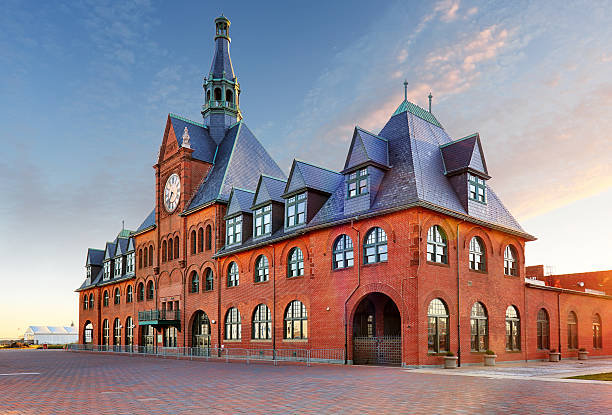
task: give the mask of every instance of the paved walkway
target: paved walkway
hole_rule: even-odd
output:
[[[0,414],[147,414],[232,413],[265,414],[295,413],[306,414],[359,414],[368,413],[421,414],[450,413],[609,414],[612,406],[612,385],[601,383],[562,383],[554,381],[536,381],[527,377],[495,378],[488,376],[458,376],[450,373],[463,373],[463,369],[452,371],[439,370],[434,373],[396,368],[321,365],[309,367],[304,366],[210,362],[65,352],[59,351],[26,350],[22,351],[0,351]],[[472,367],[464,371],[479,371]]]

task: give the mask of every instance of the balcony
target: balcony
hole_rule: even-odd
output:
[[[138,314],[139,325],[153,325],[157,326],[164,325],[180,325],[180,310],[154,310],[139,311]]]
[[[205,103],[202,107],[202,111],[209,110],[207,109],[214,108],[220,108],[220,109],[224,108],[228,108],[234,110],[238,109],[237,108],[236,104],[234,102],[226,101],[222,101],[212,100],[210,101]]]

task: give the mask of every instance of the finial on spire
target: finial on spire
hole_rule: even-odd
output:
[[[406,79],[403,84],[404,86],[404,101],[407,101],[407,90],[408,82]]]
[[[182,147],[185,148],[191,149],[190,142],[190,138],[187,127],[185,127],[184,130],[184,132],[182,136]]]
[[[429,111],[431,114],[432,108],[432,100],[433,96],[431,92],[431,90],[428,96],[429,102]]]

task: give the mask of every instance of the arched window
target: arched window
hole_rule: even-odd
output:
[[[137,296],[137,300],[139,301],[143,301],[145,296],[145,292],[144,285],[141,281],[138,285]]]
[[[206,101],[209,102],[210,102],[211,98],[211,92],[212,91],[208,90],[206,92]]]
[[[520,320],[519,315],[517,309],[513,306],[509,306],[506,311],[506,350],[511,351],[516,351],[520,350]]]
[[[114,295],[114,304],[116,305],[120,304],[120,292],[119,288],[115,288]]]
[[[543,308],[538,311],[537,318],[537,348],[541,350],[548,350],[550,347],[550,328],[549,317],[547,311]]]
[[[341,234],[335,241],[333,247],[333,269],[339,269],[351,267],[354,265],[354,260],[353,243],[351,238],[345,234]]]
[[[593,318],[593,348],[597,349],[601,349],[602,347],[602,342],[601,319],[599,315],[599,314],[595,314]]]
[[[255,309],[253,314],[252,331],[252,339],[263,340],[268,340],[272,338],[271,331],[271,325],[272,325],[270,309],[264,304],[259,304]]]
[[[203,228],[200,227],[198,230],[198,252],[203,252],[204,248],[204,233]]]
[[[475,236],[471,239],[469,249],[469,266],[471,270],[485,271],[486,269],[485,255],[484,244],[480,237]]]
[[[430,227],[427,234],[427,261],[445,264],[449,263],[448,262],[447,245],[447,239],[446,235],[440,226],[436,225]]]
[[[211,250],[212,248],[212,229],[211,225],[207,225],[206,230],[206,250]]]
[[[106,289],[103,294],[103,306],[106,307],[109,305],[109,293]]]
[[[364,249],[364,264],[383,262],[387,261],[387,236],[384,230],[379,227],[374,227],[368,231],[365,238]]]
[[[197,245],[196,231],[192,229],[190,238],[191,242],[191,254],[196,254],[197,250],[196,251]]]
[[[149,266],[148,261],[148,249],[146,246],[144,249],[144,267],[145,267]]]
[[[162,262],[166,262],[167,260],[167,242],[164,240],[162,243]]]
[[[567,322],[568,345],[568,349],[578,349],[578,343],[577,322],[577,318],[576,314],[571,310],[568,315]]]
[[[191,293],[195,293],[199,292],[199,276],[197,272],[198,271],[192,271],[190,281],[190,291]]]
[[[132,317],[128,316],[126,320],[125,331],[125,342],[126,346],[130,346],[130,348],[133,344],[133,331],[135,326],[134,325]]]
[[[294,301],[290,302],[285,312],[284,323],[284,339],[307,339],[308,323],[306,307],[303,303],[295,299]]]
[[[83,300],[83,309],[86,310],[88,309],[88,296],[86,295],[84,295]]]
[[[176,236],[174,242],[174,259],[178,259],[180,255],[179,254],[180,246],[179,242],[179,238],[180,237]]]
[[[126,291],[126,303],[132,303],[133,301],[133,289],[132,285],[128,285]]]
[[[117,346],[121,345],[121,326],[119,318],[115,318],[113,328],[113,345]]]
[[[110,345],[109,344],[110,333],[109,322],[106,318],[103,322],[102,339],[102,344],[106,346]]]
[[[215,88],[214,91],[214,100],[217,101],[221,101],[222,99],[222,92],[220,88]]]
[[[213,282],[214,278],[213,277],[213,272],[211,268],[207,268],[205,271],[205,285],[204,290],[207,291],[212,291],[214,287]]]
[[[516,259],[517,257],[515,248],[511,245],[507,245],[504,251],[504,274],[511,276],[518,276],[517,260]]]
[[[233,92],[229,89],[227,89],[226,92],[226,101],[230,103],[234,102],[233,101]]]
[[[139,253],[138,254],[139,260],[138,265],[139,269],[143,267],[143,254],[142,249],[139,249]]]
[[[471,310],[471,351],[486,351],[488,348],[488,321],[486,309],[480,302],[475,302]]]
[[[269,280],[269,263],[267,257],[264,255],[259,255],[256,261],[255,270],[255,282],[264,282]]]
[[[154,286],[153,281],[149,281],[147,284],[147,298],[148,300],[152,300],[154,297]]]
[[[173,246],[173,242],[174,242],[172,237],[171,236],[168,240],[168,248],[167,257],[168,261],[171,261],[173,258],[173,253],[174,251]]]
[[[290,250],[288,257],[288,272],[287,277],[293,277],[300,276],[304,275],[304,259],[303,254],[300,248],[296,247]]]
[[[239,270],[237,265],[236,262],[231,262],[228,268],[227,275],[227,286],[230,287],[238,286],[239,284]]]
[[[233,307],[228,310],[226,315],[225,322],[225,340],[237,340],[241,339],[241,319],[240,314],[237,308]]]
[[[149,248],[149,252],[148,261],[149,266],[152,266],[153,264],[153,248],[152,244]]]
[[[439,353],[448,351],[449,349],[450,336],[449,331],[449,316],[447,307],[441,299],[436,298],[431,301],[428,308],[428,351],[431,353]]]
[[[89,297],[89,309],[93,309],[94,307],[94,298],[93,294],[90,294]]]

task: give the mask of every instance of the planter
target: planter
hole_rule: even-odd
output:
[[[497,356],[498,355],[489,355],[485,354],[484,357],[484,365],[487,366],[495,366],[495,360]]]
[[[578,354],[578,360],[587,360],[589,351],[579,351]]]
[[[549,355],[549,362],[559,362],[560,360],[561,353],[555,352],[550,352]]]
[[[453,369],[457,368],[458,357],[456,356],[445,356],[444,359],[444,368],[447,369]]]

